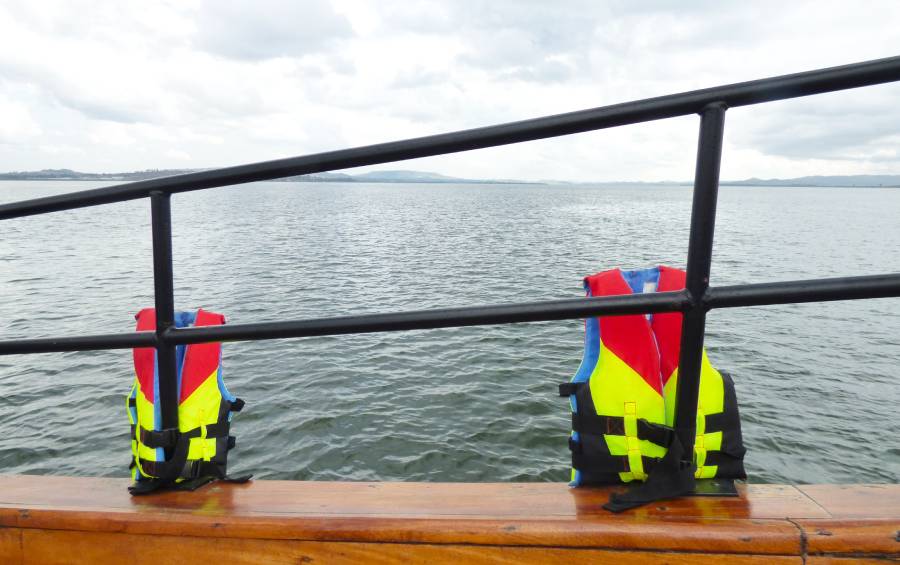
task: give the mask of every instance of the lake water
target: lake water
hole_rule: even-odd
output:
[[[173,196],[173,220],[176,305],[183,309],[202,307],[224,313],[235,323],[580,297],[582,276],[617,266],[685,265],[690,207],[689,187],[259,183]],[[514,481],[566,481],[568,476],[568,403],[556,396],[556,384],[569,379],[581,362],[583,323],[571,321],[225,344],[224,375],[230,389],[248,403],[233,425],[239,446],[230,455],[231,472],[250,471],[263,478],[337,480]],[[741,409],[751,482],[896,482],[900,477],[900,298],[712,311],[708,319],[706,343],[712,363],[733,373]],[[132,331],[134,312],[153,303],[149,201],[143,200],[0,222],[0,335],[2,339]],[[900,189],[786,188],[722,187],[711,282],[715,285],[882,273],[900,270]],[[126,476],[129,453],[124,397],[134,379],[129,350],[0,357],[0,472]],[[1,182],[0,201],[6,202],[101,186],[85,182]]]

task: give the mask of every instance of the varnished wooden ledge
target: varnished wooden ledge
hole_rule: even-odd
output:
[[[464,562],[575,563],[579,561],[627,563],[694,563],[700,561],[739,563],[842,563],[847,559],[864,559],[874,562],[900,560],[900,485],[792,486],[770,485],[739,486],[739,498],[691,498],[662,502],[615,516],[599,508],[608,499],[609,489],[571,489],[562,484],[364,483],[257,481],[244,485],[218,483],[194,492],[172,492],[133,498],[126,491],[128,480],[38,476],[0,476],[0,563],[186,563],[210,559],[227,559],[229,563],[417,563]]]

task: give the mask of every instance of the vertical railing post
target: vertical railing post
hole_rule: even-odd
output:
[[[720,167],[726,106],[722,103],[715,103],[707,106],[702,110],[693,196],[687,265],[686,289],[692,299],[692,305],[683,315],[676,397],[676,407],[674,425],[679,438],[685,450],[684,459],[689,462],[693,460],[702,355],[704,340],[706,309],[703,298],[709,284]]]
[[[174,325],[174,298],[170,194],[158,191],[150,192],[153,249],[154,287],[156,316],[158,387],[158,401],[160,406],[161,424],[162,429],[178,428],[178,398],[176,364],[176,348],[165,340],[165,332]],[[167,453],[167,458],[172,454]]]

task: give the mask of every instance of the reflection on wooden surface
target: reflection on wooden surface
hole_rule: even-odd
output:
[[[217,483],[195,492],[172,492],[132,498],[126,493],[127,480],[61,477],[0,476],[0,563],[175,563],[214,558],[236,563],[434,563],[449,562],[571,563],[577,561],[628,563],[662,562],[797,563],[815,558],[900,559],[900,485],[816,485],[812,486],[752,485],[740,486],[740,498],[687,498],[656,503],[617,516],[600,509],[611,489],[571,489],[562,484],[325,483],[321,482],[257,481],[244,485]]]

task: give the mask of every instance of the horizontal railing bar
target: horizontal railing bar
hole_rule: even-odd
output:
[[[783,304],[877,298],[900,297],[900,274],[885,274],[881,275],[822,279],[713,287],[707,290],[702,302],[709,309]]]
[[[728,85],[509,123],[405,140],[160,178],[0,205],[0,219],[4,219],[130,200],[148,196],[151,191],[174,193],[371,165],[523,142],[698,113],[710,103],[725,103],[729,108],[879,84],[900,80],[900,56]]]
[[[240,341],[415,330],[573,319],[601,316],[682,311],[690,304],[687,294],[682,291],[577,299],[545,302],[456,308],[303,320],[175,329],[170,329],[163,339],[177,344],[216,341]]]
[[[180,344],[213,341],[236,341],[430,329],[452,327],[560,320],[612,315],[643,314],[686,310],[692,304],[685,291],[603,297],[523,304],[471,307],[305,320],[243,324],[196,328],[171,329],[164,337],[167,342]],[[711,288],[706,297],[706,307],[733,307],[731,299],[743,292],[748,297],[760,296],[767,300],[743,304],[747,306],[823,300],[840,300],[900,296],[900,275],[889,274],[872,276],[781,282]]]
[[[168,342],[180,344],[210,341],[238,341],[429,329],[452,327],[559,320],[610,315],[641,314],[685,310],[691,305],[686,291],[604,297],[524,304],[472,307],[306,320],[244,324],[197,328],[171,329],[164,338]],[[743,291],[749,297],[758,296],[767,300],[743,304],[747,306],[823,300],[841,300],[900,296],[900,275],[882,275],[741,285],[712,288],[706,295],[705,306],[717,308],[739,306],[728,301]]]
[[[688,298],[684,292],[666,292],[642,295],[614,296],[531,303],[468,307],[304,320],[256,323],[197,328],[167,330],[165,341],[169,344],[179,344],[221,341],[258,340],[437,328],[572,319],[600,316],[676,311],[682,310],[688,306]],[[134,333],[63,338],[48,338],[0,341],[0,355],[91,349],[115,349],[156,345],[152,331]]]
[[[85,351],[115,349],[128,349],[138,347],[155,347],[157,343],[155,332],[133,332],[124,334],[112,334],[87,336],[39,338],[0,341],[0,355],[79,351]]]
[[[221,341],[258,340],[411,330],[586,318],[600,316],[682,311],[690,306],[690,301],[685,291],[563,300],[544,302],[456,308],[329,318],[243,324],[197,328],[169,329],[164,339],[169,345]],[[704,305],[710,309],[858,299],[900,297],[900,274],[880,275],[711,287],[703,298]],[[0,355],[129,348],[156,346],[155,334],[151,331],[134,333],[54,338],[42,338],[0,341]]]

